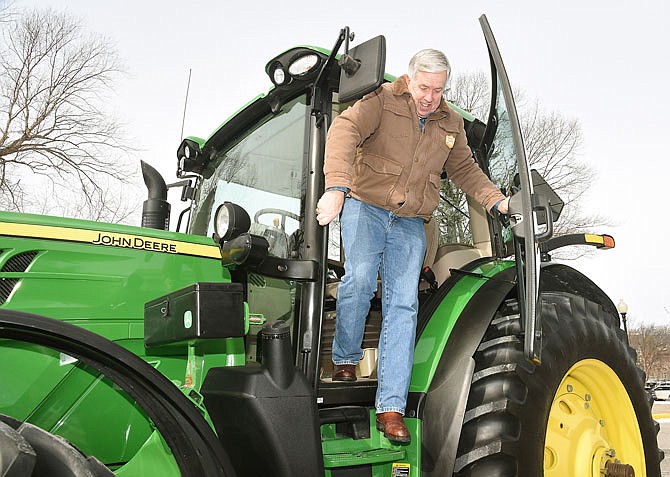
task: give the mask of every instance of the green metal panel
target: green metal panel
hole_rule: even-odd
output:
[[[120,477],[134,477],[138,476],[149,477],[180,477],[181,475],[175,459],[167,445],[158,432],[154,432],[139,451],[135,455],[132,460],[122,467],[114,472]]]
[[[87,455],[94,455],[102,461],[107,463],[124,462],[130,459],[153,431],[151,424],[139,407],[107,380],[88,368],[78,363],[64,366],[68,370],[66,376],[31,413],[27,418],[28,421],[52,433],[66,437]],[[104,426],[104,433],[98,430],[100,426]]]
[[[410,387],[410,392],[427,392],[454,326],[468,302],[472,299],[476,292],[486,281],[488,277],[492,277],[503,270],[515,266],[513,261],[491,261],[483,264],[473,270],[473,274],[481,274],[482,278],[472,275],[463,275],[447,294],[433,314],[416,345]]]

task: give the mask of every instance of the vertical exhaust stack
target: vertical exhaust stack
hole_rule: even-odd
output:
[[[170,210],[170,205],[167,199],[167,187],[165,182],[160,173],[154,168],[145,162],[141,160],[141,168],[145,184],[148,190],[148,198],[144,201],[143,205],[141,227],[169,230]]]

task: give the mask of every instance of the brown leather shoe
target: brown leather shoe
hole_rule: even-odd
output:
[[[352,382],[357,380],[356,376],[355,371],[356,366],[351,364],[337,365],[335,364],[334,366],[332,378],[333,381],[347,381]]]
[[[404,422],[402,414],[395,412],[387,412],[378,414],[377,413],[376,424],[377,429],[383,432],[385,437],[392,441],[403,443],[408,443],[411,439],[410,433]]]

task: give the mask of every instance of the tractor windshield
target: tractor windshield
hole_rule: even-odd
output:
[[[285,104],[279,114],[268,114],[261,118],[240,138],[216,152],[212,160],[213,172],[205,178],[195,199],[195,212],[190,233],[211,236],[214,231],[213,220],[217,207],[225,201],[235,202],[244,208],[252,218],[251,233],[265,236],[270,243],[270,253],[287,259],[295,248],[290,243],[291,235],[298,231],[299,224],[305,137],[306,99],[304,95]]]

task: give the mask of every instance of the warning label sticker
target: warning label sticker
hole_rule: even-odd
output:
[[[393,463],[392,468],[392,473],[391,477],[410,477],[410,464],[406,463]]]

